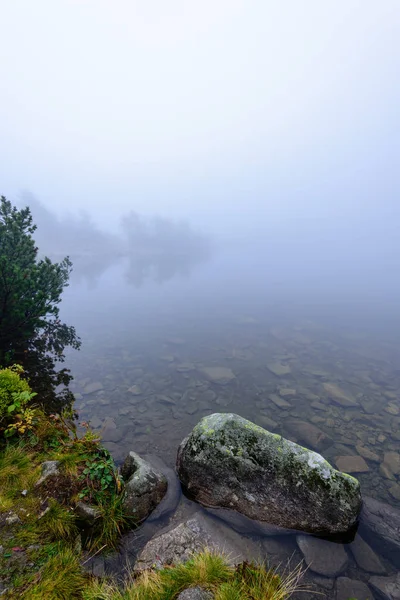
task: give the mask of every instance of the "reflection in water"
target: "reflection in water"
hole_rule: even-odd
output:
[[[162,283],[171,279],[176,275],[188,276],[195,265],[207,259],[210,253],[210,243],[205,237],[193,231],[187,223],[177,223],[164,218],[156,217],[149,219],[144,219],[136,213],[132,212],[123,219],[123,230],[127,239],[127,252],[129,264],[126,274],[126,281],[138,287],[147,279],[151,279],[158,283]]]
[[[139,288],[147,279],[161,284],[171,279],[177,275],[187,277],[195,266],[209,258],[211,251],[211,243],[208,237],[195,231],[187,224],[160,217],[145,218],[132,211],[121,220],[121,230],[118,235],[103,231],[86,215],[68,217],[61,219],[45,207],[30,194],[24,194],[23,203],[29,205],[38,228],[36,235],[38,246],[42,254],[49,256],[53,260],[60,260],[67,255],[71,258],[73,265],[72,281],[85,281],[92,290],[97,284],[101,276],[111,267],[121,262],[128,263],[125,273],[126,282]]]

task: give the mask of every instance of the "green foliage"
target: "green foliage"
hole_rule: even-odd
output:
[[[78,349],[80,342],[73,328],[61,322],[59,318],[59,305],[63,289],[67,286],[72,266],[68,257],[57,263],[53,263],[46,257],[39,259],[33,236],[36,227],[33,223],[29,207],[19,210],[2,196],[0,201],[0,363],[4,368],[16,362],[23,366],[29,377],[32,387],[39,393],[41,401],[49,411],[72,401],[72,395],[67,389],[57,395],[55,389],[59,385],[68,385],[70,377],[66,369],[55,370],[55,362],[64,360],[64,349],[67,345]]]
[[[85,481],[86,487],[81,491],[79,495],[81,499],[87,499],[97,501],[104,497],[105,492],[111,494],[116,491],[118,477],[115,471],[115,467],[113,459],[105,449],[101,448],[96,454],[86,461],[85,466],[81,475],[81,480]]]
[[[0,425],[3,426],[10,421],[10,415],[17,412],[29,402],[34,396],[27,381],[22,379],[21,375],[23,371],[22,366],[14,365],[8,368],[0,369]]]

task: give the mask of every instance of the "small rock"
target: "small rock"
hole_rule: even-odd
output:
[[[260,425],[268,430],[273,430],[277,428],[278,424],[277,422],[264,415],[259,415],[257,419]]]
[[[105,442],[110,442],[117,443],[121,441],[124,436],[126,429],[118,428],[108,428],[103,431],[102,436],[102,441]]]
[[[389,466],[384,463],[381,463],[379,469],[380,474],[385,478],[391,480],[395,480],[395,477],[388,467]]]
[[[283,397],[291,396],[295,396],[296,394],[296,389],[290,388],[280,388],[279,391],[279,395]]]
[[[323,386],[328,395],[331,399],[333,401],[343,407],[348,407],[357,406],[358,402],[355,399],[350,393],[346,392],[340,388],[336,384],[330,383],[324,383]]]
[[[138,523],[144,520],[156,507],[161,502],[167,490],[167,480],[165,476],[153,468],[148,462],[144,460],[137,454],[131,451],[127,457],[121,469],[121,474],[125,481],[124,490],[124,505],[125,509],[135,520]]]
[[[95,577],[105,577],[105,560],[103,556],[93,556],[89,561],[89,562],[84,565],[84,569],[89,573]]]
[[[184,362],[186,363],[181,363],[177,365],[176,366],[176,371],[182,373],[184,373],[192,371],[196,369],[195,365],[194,364],[189,362]]]
[[[384,458],[383,463],[389,470],[393,475],[400,475],[400,455],[396,452],[385,452],[384,454]]]
[[[100,515],[99,509],[94,506],[92,506],[83,502],[78,502],[75,508],[75,512],[79,519],[85,522],[89,525],[92,526]]]
[[[311,407],[317,410],[323,411],[327,411],[328,409],[328,407],[324,404],[319,401],[315,401],[311,403]]]
[[[271,394],[270,393],[269,398],[278,408],[284,409],[288,409],[292,407],[292,405],[286,400],[280,396],[276,394]]]
[[[310,536],[298,535],[296,539],[299,547],[304,557],[307,566],[313,571],[321,575],[328,577],[336,576],[343,572],[347,566],[348,562],[348,556],[344,547],[342,544],[338,544]]]
[[[135,396],[141,395],[142,393],[142,391],[139,385],[132,385],[128,390],[128,392]]]
[[[398,567],[400,567],[400,511],[394,507],[369,497],[364,497],[363,508],[361,515],[360,532],[362,535],[373,547],[377,545],[379,553],[385,556]]]
[[[188,588],[179,594],[176,600],[212,600],[214,594],[198,586],[194,587]]]
[[[391,403],[389,403],[385,408],[384,410],[388,413],[392,415],[397,415],[400,413],[400,409],[395,405]]]
[[[348,473],[359,473],[368,472],[369,468],[367,464],[364,459],[360,456],[355,456],[350,455],[346,456],[340,456],[336,458],[336,464],[338,469],[343,472]]]
[[[28,489],[27,491],[26,489],[22,491],[21,494],[23,497],[26,497],[28,493]]]
[[[389,577],[379,577],[375,576],[370,578],[369,583],[376,595],[379,600],[400,600],[400,573],[398,573]]]
[[[336,600],[347,600],[351,599],[364,600],[372,600],[372,595],[368,585],[363,582],[358,580],[354,580],[346,577],[338,577],[336,584]]]
[[[271,372],[277,376],[282,376],[291,373],[291,369],[290,366],[282,364],[283,363],[277,362],[270,362],[272,363],[267,363],[267,367]]]
[[[236,378],[233,372],[230,368],[217,366],[215,367],[205,367],[199,370],[212,382],[221,385],[226,385],[231,381]]]
[[[380,459],[378,455],[370,450],[370,449],[360,444],[356,444],[356,449],[359,455],[360,455],[365,459],[369,460],[372,462],[376,462],[376,463],[380,462]]]
[[[14,513],[10,513],[10,515],[6,517],[5,522],[6,520],[7,525],[13,525],[21,522],[21,521],[17,514]]]
[[[398,483],[394,483],[389,489],[389,492],[393,498],[399,501],[400,501],[400,486]]]
[[[311,417],[310,422],[311,422],[316,425],[323,423],[325,423],[325,418],[317,415],[313,415],[315,416]]]
[[[50,477],[59,474],[59,468],[58,470],[59,461],[46,461],[42,463],[41,468],[41,476],[35,485],[38,486],[42,484]]]
[[[284,423],[284,425],[292,434],[294,434],[298,441],[318,451],[324,451],[333,444],[333,439],[331,438],[320,429],[314,425],[305,421],[290,420]]]
[[[382,564],[378,556],[358,533],[349,547],[358,566],[369,573],[378,574],[386,574],[386,569]]]
[[[102,383],[98,382],[95,382],[87,384],[84,388],[83,393],[84,394],[86,395],[94,393],[103,389],[103,387]]]
[[[90,424],[91,428],[96,429],[100,428],[102,425],[102,421],[96,416],[95,416],[91,419],[90,420]]]

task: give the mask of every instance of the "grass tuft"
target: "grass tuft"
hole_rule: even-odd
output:
[[[31,471],[31,460],[29,455],[23,447],[19,446],[7,445],[6,447],[0,456],[0,486],[8,492],[13,491],[14,486],[17,486],[28,479]]]
[[[21,599],[26,600],[62,600],[82,598],[82,591],[85,585],[86,581],[85,575],[83,574],[78,555],[71,548],[60,545],[57,553],[49,559],[38,573],[35,580],[21,595]]]
[[[116,549],[122,534],[131,523],[125,511],[123,504],[123,499],[122,495],[112,494],[106,498],[95,507],[99,512],[99,516],[92,528],[90,536],[86,541],[86,547],[91,551],[98,551],[100,548],[109,550]]]
[[[70,540],[76,537],[78,530],[75,522],[76,518],[74,513],[66,507],[62,506],[54,499],[49,499],[49,505],[47,510],[39,522],[39,528],[52,539],[57,540]]]

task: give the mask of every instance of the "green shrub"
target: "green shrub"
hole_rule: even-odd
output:
[[[2,426],[10,420],[10,413],[13,412],[12,407],[16,405],[21,408],[26,405],[32,396],[32,393],[29,385],[27,381],[21,378],[22,368],[16,365],[8,368],[0,369],[0,425]]]

